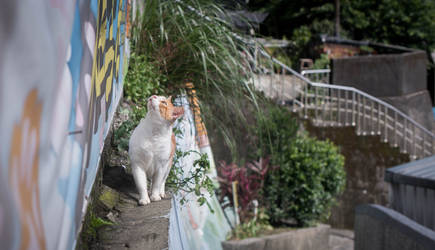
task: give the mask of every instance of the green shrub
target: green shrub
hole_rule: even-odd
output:
[[[299,226],[303,226],[310,225],[313,221],[318,220],[328,214],[335,197],[343,190],[345,184],[344,157],[339,153],[338,148],[328,141],[321,141],[305,136],[300,136],[289,141],[280,143],[282,147],[275,155],[273,164],[280,165],[275,170],[270,172],[264,185],[264,190],[265,204],[268,208],[272,223],[277,224],[294,219]]]
[[[326,69],[330,68],[330,60],[328,56],[328,55],[323,53],[323,54],[320,55],[320,58],[317,58],[314,63],[313,65],[313,69]]]
[[[130,58],[129,67],[126,77],[124,88],[124,97],[128,100],[132,101],[137,104],[144,106],[146,106],[146,99],[153,94],[158,94],[163,93],[163,90],[161,84],[166,81],[165,76],[161,74],[153,64],[147,60],[146,56],[132,53]]]
[[[122,150],[128,151],[128,147],[130,136],[132,132],[136,127],[139,123],[141,119],[145,117],[147,111],[146,106],[144,107],[137,105],[131,105],[132,110],[124,109],[120,111],[128,114],[128,119],[123,122],[114,132],[114,138],[113,145],[116,146],[117,150],[121,152]]]
[[[260,143],[263,147],[258,153],[257,157],[261,157],[263,155],[272,155],[272,165],[275,165],[279,162],[276,162],[279,158],[281,154],[280,152],[288,147],[290,142],[295,138],[299,127],[296,119],[292,118],[292,114],[286,109],[282,107],[274,105],[269,105],[269,106],[264,117],[258,117],[259,125],[257,129],[257,134],[260,139]]]

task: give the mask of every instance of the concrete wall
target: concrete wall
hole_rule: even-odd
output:
[[[329,233],[330,225],[318,225],[315,227],[296,229],[290,229],[289,231],[277,234],[254,238],[249,238],[242,240],[226,241],[222,242],[222,248],[225,250],[267,250],[271,249],[276,250],[330,250],[329,241]]]
[[[332,59],[331,66],[331,83],[341,85],[351,86],[377,97],[394,96],[400,96],[427,89],[426,54],[421,51],[407,53],[383,55],[376,55],[351,57],[336,59]]]
[[[0,166],[0,239],[2,249],[72,249],[86,208],[88,197],[95,179],[103,143],[122,92],[122,81],[128,53],[127,25],[128,7],[127,0],[27,1],[5,1],[0,8],[0,134],[1,141]]]
[[[432,102],[427,87],[427,57],[424,51],[417,51],[398,54],[376,55],[351,57],[336,59],[332,59],[330,81],[333,84],[349,86],[354,87],[383,100],[391,104],[406,114],[429,130],[435,131],[435,121],[432,112]]]
[[[354,229],[355,235],[355,250],[391,250],[395,249],[408,250],[416,250],[430,250],[435,249],[435,232],[427,228],[420,225],[401,214],[390,209],[377,205],[362,205],[357,207],[355,213],[355,225]]]
[[[429,130],[435,133],[435,120],[433,115],[431,99],[428,90],[424,90],[417,92],[406,95],[401,96],[387,97],[379,98],[382,100],[394,106]]]

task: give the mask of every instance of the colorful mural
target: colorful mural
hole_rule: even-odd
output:
[[[0,9],[0,84],[0,136],[1,140],[0,163],[0,237],[3,249],[73,249],[87,205],[87,200],[94,182],[104,141],[122,92],[123,72],[129,54],[127,29],[130,4],[128,0],[66,0],[34,1],[5,1]]]

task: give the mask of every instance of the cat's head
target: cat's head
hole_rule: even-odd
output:
[[[184,110],[183,107],[176,107],[173,105],[171,100],[172,98],[171,96],[167,98],[163,96],[158,96],[154,95],[148,98],[148,102],[147,104],[149,112],[152,112],[159,116],[162,119],[170,122],[171,123],[173,122],[184,114]]]

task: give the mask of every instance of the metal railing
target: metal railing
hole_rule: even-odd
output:
[[[393,106],[379,99],[352,87],[313,82],[276,59],[271,57],[265,52],[261,50],[257,57],[261,66],[270,69],[263,75],[262,84],[267,86],[263,86],[266,95],[275,99],[280,102],[290,104],[293,112],[298,112],[302,117],[311,119],[316,126],[355,126],[358,135],[379,135],[384,142],[388,142],[394,147],[399,147],[402,153],[409,153],[412,159],[422,158],[433,155],[435,151],[435,135],[408,116]],[[270,79],[265,81],[265,77]],[[280,72],[280,74],[273,73]]]
[[[330,79],[330,74],[331,70],[329,69],[314,69],[312,70],[305,70],[301,71],[301,75],[309,79],[314,82],[329,83]]]

